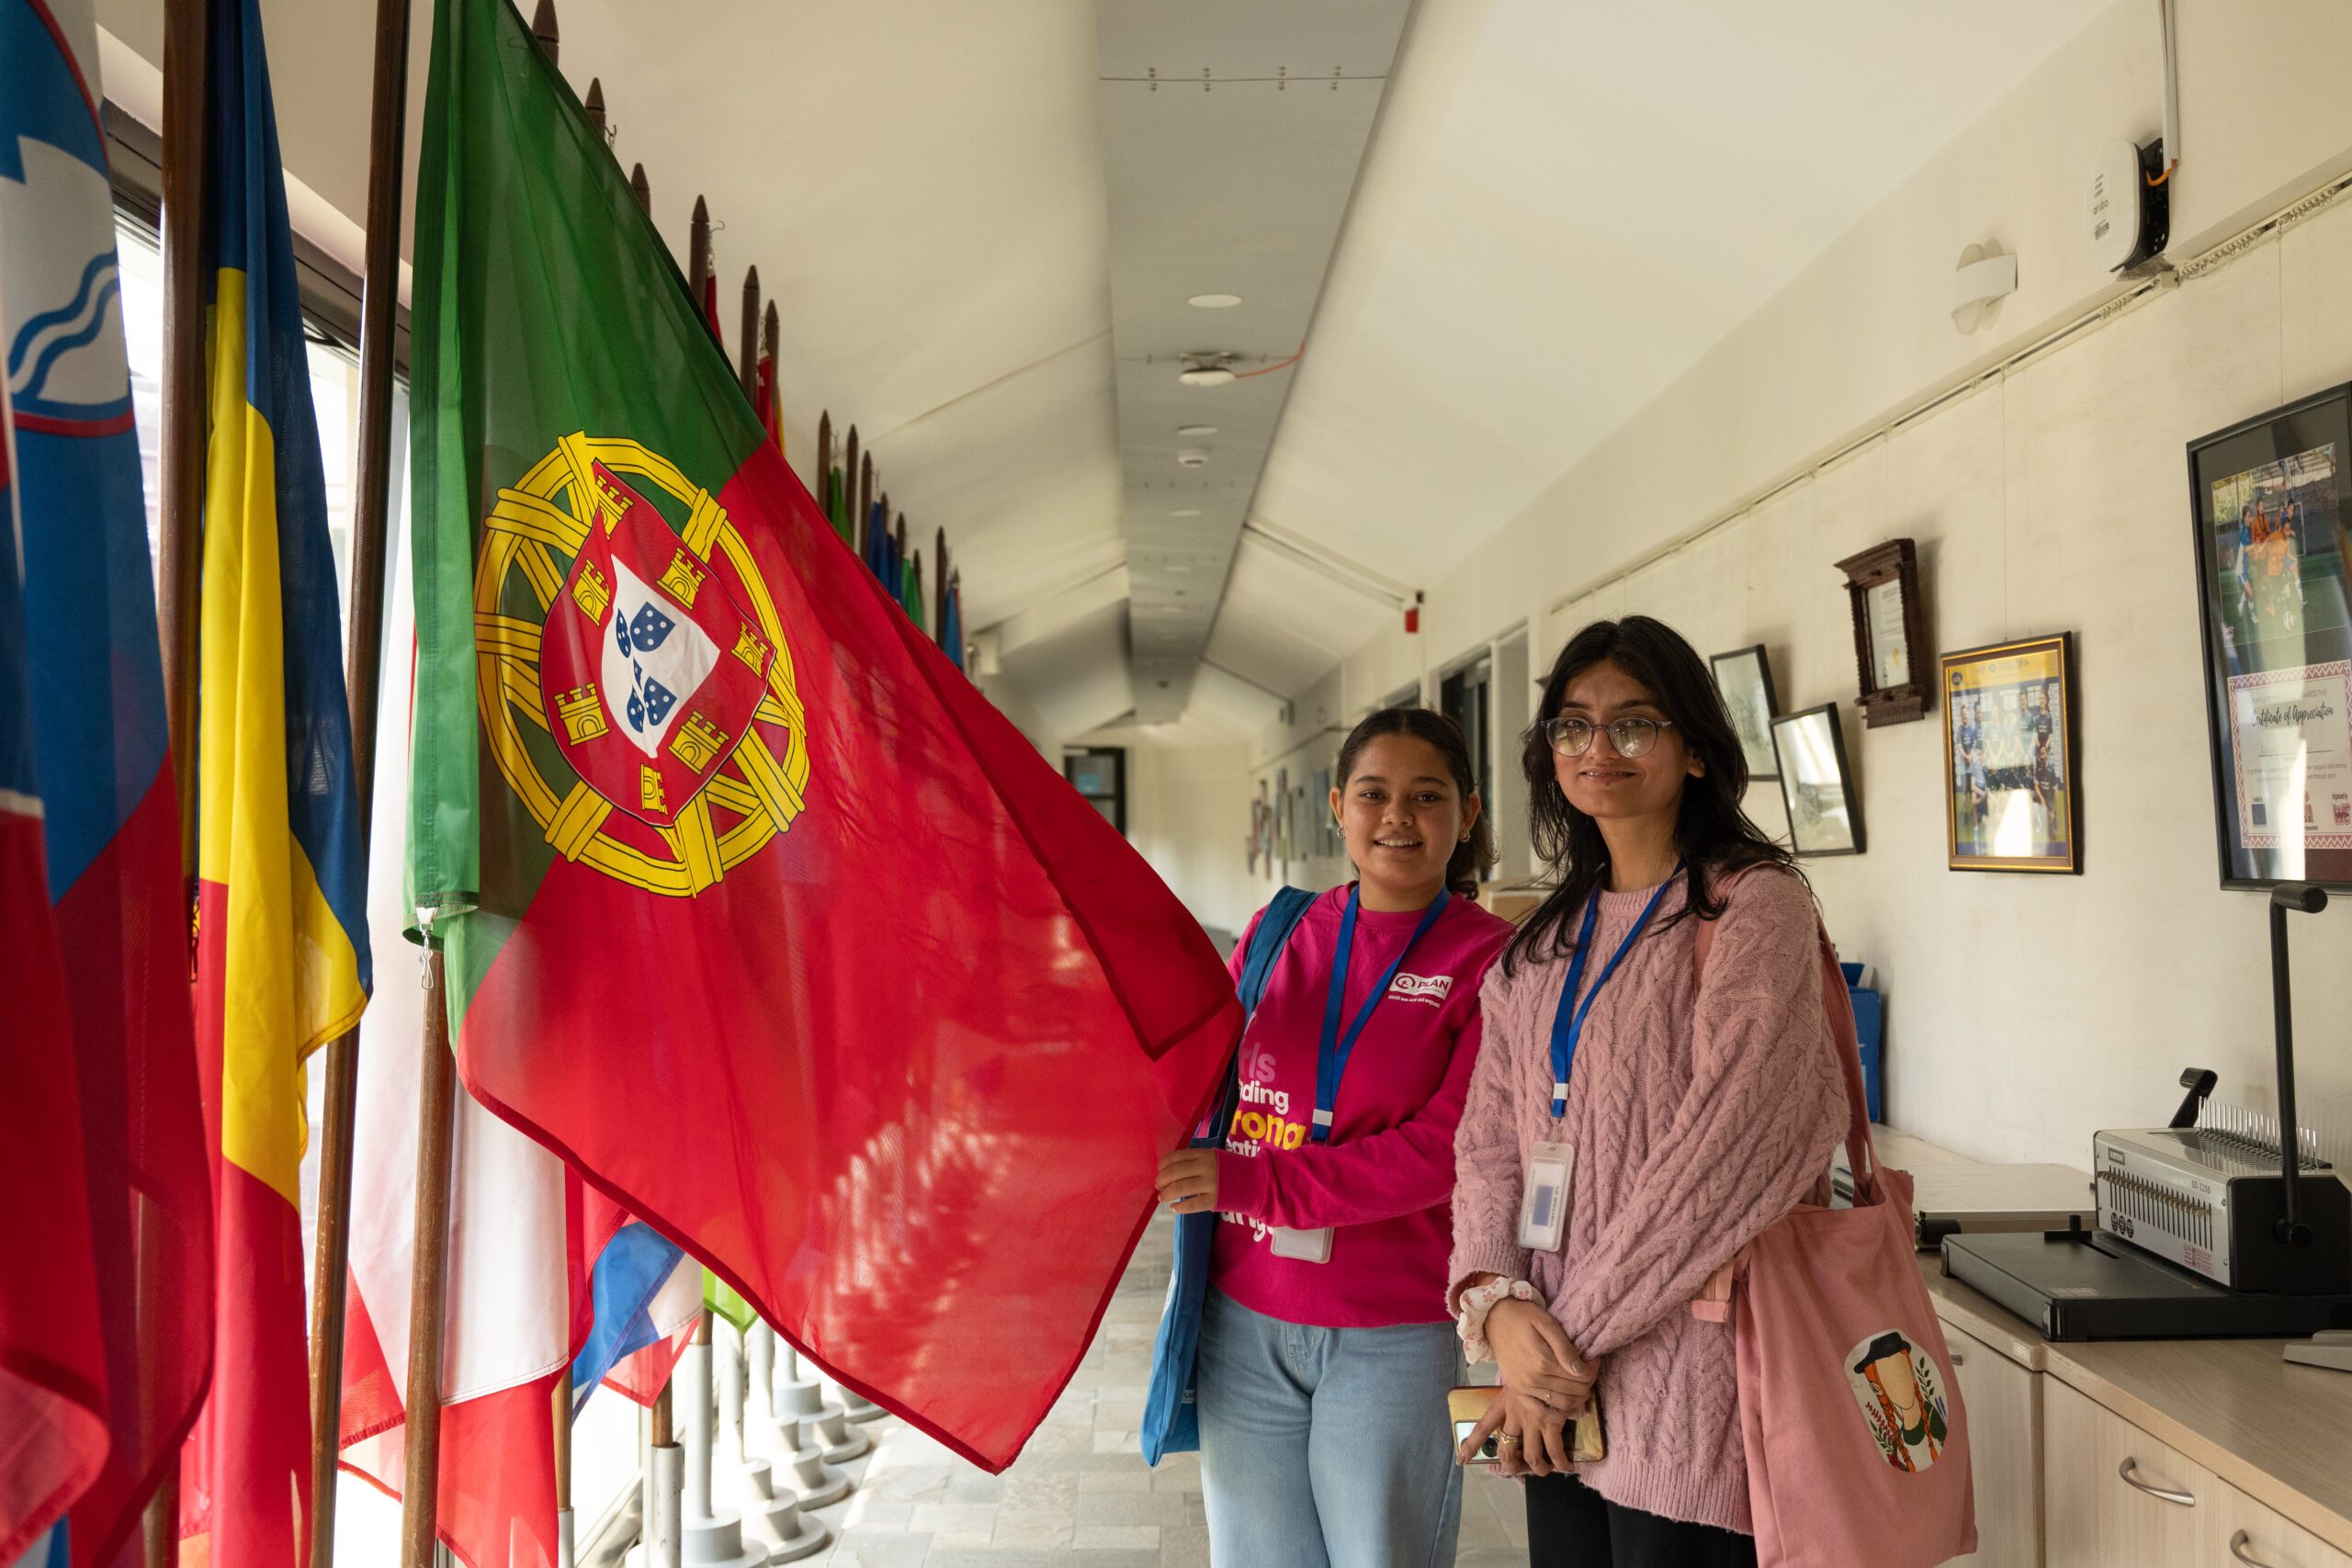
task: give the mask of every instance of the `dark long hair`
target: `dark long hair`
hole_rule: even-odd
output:
[[[1358,723],[1340,749],[1335,773],[1337,786],[1343,795],[1363,751],[1373,739],[1385,736],[1405,736],[1426,742],[1441,755],[1461,795],[1466,816],[1468,802],[1478,797],[1475,768],[1462,730],[1450,716],[1430,708],[1393,707],[1377,711]],[[1496,861],[1491,829],[1481,800],[1481,811],[1466,842],[1458,843],[1446,867],[1447,890],[1461,897],[1476,898],[1482,872]]]
[[[1764,834],[1745,814],[1740,804],[1747,780],[1746,756],[1706,664],[1677,631],[1651,617],[1590,623],[1568,639],[1547,674],[1534,720],[1523,736],[1522,764],[1529,789],[1532,843],[1535,856],[1556,877],[1556,886],[1522,924],[1504,953],[1506,975],[1519,964],[1567,953],[1574,946],[1568,921],[1603,885],[1611,865],[1608,848],[1596,820],[1570,805],[1556,781],[1545,724],[1558,714],[1569,683],[1587,671],[1606,661],[1647,689],[1690,752],[1705,764],[1702,775],[1684,780],[1675,840],[1690,878],[1687,907],[1666,923],[1690,916],[1713,920],[1723,911],[1722,886],[1726,876],[1760,864],[1797,871],[1791,852]]]

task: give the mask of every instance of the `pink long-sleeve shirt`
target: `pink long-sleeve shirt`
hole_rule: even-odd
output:
[[[1459,1127],[1451,1291],[1479,1271],[1530,1280],[1582,1353],[1602,1358],[1599,1384],[1608,1457],[1577,1470],[1600,1494],[1626,1507],[1750,1532],[1730,1325],[1696,1320],[1689,1309],[1713,1271],[1817,1188],[1846,1124],[1843,1084],[1823,1007],[1816,913],[1808,890],[1792,874],[1758,869],[1728,887],[1702,976],[1694,973],[1696,921],[1661,924],[1686,906],[1687,883],[1678,877],[1646,933],[1592,1006],[1574,1062],[1566,1117],[1552,1118],[1551,1030],[1568,965],[1565,957],[1489,970],[1484,991],[1486,1039]],[[1517,1245],[1522,1179],[1532,1145],[1563,1140],[1576,1148],[1566,1239],[1561,1251],[1532,1253]],[[1586,989],[1634,926],[1649,892],[1603,893]]]
[[[1218,1160],[1218,1225],[1210,1277],[1218,1289],[1250,1310],[1288,1322],[1333,1328],[1442,1321],[1452,1225],[1448,1202],[1455,1179],[1454,1134],[1478,1049],[1480,984],[1511,927],[1471,900],[1455,896],[1411,953],[1357,1040],[1336,1098],[1331,1141],[1312,1142],[1317,1064],[1332,963],[1348,893],[1344,886],[1319,896],[1294,931],[1240,1044],[1242,1099]],[[1414,933],[1422,913],[1360,911],[1343,1001],[1343,1032]],[[1336,1226],[1331,1258],[1322,1264],[1272,1255],[1266,1227],[1312,1228]],[[1246,937],[1232,957],[1237,979],[1249,946]]]

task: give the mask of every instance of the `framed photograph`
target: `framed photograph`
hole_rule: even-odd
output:
[[[1934,656],[1928,647],[1915,542],[1900,537],[1837,563],[1846,577],[1856,644],[1860,700],[1867,728],[1923,718],[1932,689],[1923,677]]]
[[[2345,465],[2352,458],[2352,387],[2339,387],[2188,444],[2220,882],[2226,887],[2259,888],[2306,880],[2340,891],[2352,889],[2352,602],[2347,602]]]
[[[1780,777],[1770,724],[1777,712],[1777,703],[1766,650],[1761,644],[1711,658],[1713,671],[1745,755],[1750,782],[1772,781]]]
[[[1943,655],[1940,663],[1945,710],[1948,865],[1960,870],[2080,873],[2080,811],[2071,634],[2061,634]]]
[[[1770,722],[1781,785],[1790,823],[1792,846],[1799,856],[1858,854],[1865,850],[1864,826],[1844,745],[1838,707],[1834,703],[1776,717]]]

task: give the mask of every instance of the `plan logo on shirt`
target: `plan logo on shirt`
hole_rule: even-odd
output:
[[[1419,976],[1400,972],[1396,976],[1387,993],[1389,997],[1408,1000],[1422,1001],[1433,1006],[1442,1006],[1449,996],[1453,980],[1452,976]]]

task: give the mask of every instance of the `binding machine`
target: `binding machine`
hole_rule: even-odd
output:
[[[2188,1095],[2166,1128],[2098,1132],[2093,1141],[2097,1228],[2028,1234],[1952,1235],[1943,1241],[1944,1270],[2034,1324],[2051,1340],[2307,1336],[2352,1328],[2352,1192],[2317,1134],[2297,1122],[2285,919],[2288,910],[2314,913],[2326,907],[2325,891],[2302,884],[2275,887],[2270,903],[2278,1117],[2207,1103],[2216,1075],[2193,1067],[2181,1077]]]

